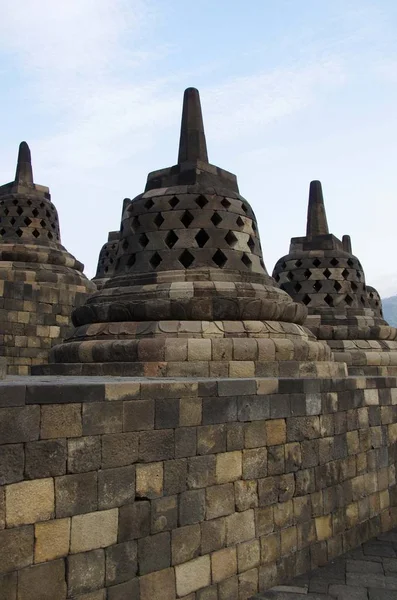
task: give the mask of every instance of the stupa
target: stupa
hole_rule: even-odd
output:
[[[51,200],[49,188],[34,183],[30,151],[26,142],[21,142],[19,150],[15,180],[0,187],[0,286],[2,301],[0,312],[0,356],[6,357],[9,374],[29,374],[31,366],[48,362],[48,355],[51,347],[65,338],[70,329],[72,309],[80,305],[97,288],[83,275],[83,265],[67,252],[61,244],[57,211]]]
[[[119,243],[120,231],[109,231],[107,242],[101,248],[98,260],[97,269],[95,276],[92,280],[95,284],[97,289],[101,289],[114,273],[115,266]],[[129,198],[125,198],[123,202],[122,215],[122,219],[125,210],[131,201]]]
[[[74,332],[64,343],[53,348],[50,359],[53,364],[35,369],[34,373],[154,376],[230,376],[234,377],[269,376],[329,377],[346,375],[346,365],[334,362],[328,345],[317,340],[303,324],[308,313],[305,306],[292,300],[267,273],[263,260],[256,219],[248,202],[240,195],[235,175],[209,163],[198,90],[189,87],[184,94],[178,161],[176,166],[149,173],[145,191],[131,201],[124,212],[114,273],[104,286],[73,313]]]
[[[291,238],[289,254],[279,259],[275,266],[273,276],[280,286],[284,290],[295,300],[307,306],[309,314],[305,324],[319,340],[326,340],[333,352],[336,360],[347,362],[349,374],[386,375],[397,373],[397,329],[388,325],[383,316],[379,294],[372,288],[366,286],[365,275],[360,261],[352,253],[350,237],[346,235],[340,240],[329,232],[321,183],[313,180],[310,185],[306,236]]]

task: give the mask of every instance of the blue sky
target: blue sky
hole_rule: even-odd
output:
[[[35,182],[49,186],[60,216],[62,241],[67,249],[86,265],[86,274],[93,277],[99,251],[110,230],[119,228],[122,199],[142,193],[148,172],[176,162],[183,88],[194,85],[200,89],[210,162],[237,174],[241,193],[251,204],[258,218],[265,263],[270,274],[277,259],[288,252],[290,236],[304,235],[309,180],[322,180],[330,229],[336,235],[351,234],[354,252],[363,263],[367,281],[385,296],[397,293],[397,277],[395,232],[397,217],[397,3],[393,0],[228,0],[189,2],[178,0],[12,0],[0,0],[0,124],[0,183],[13,179],[18,143],[25,138],[32,150]]]

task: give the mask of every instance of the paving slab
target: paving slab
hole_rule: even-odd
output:
[[[397,600],[397,528],[388,533],[382,534],[320,568],[295,578],[285,584],[274,587],[253,597],[251,600]]]

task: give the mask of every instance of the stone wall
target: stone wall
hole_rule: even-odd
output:
[[[4,600],[126,600],[174,600],[244,600],[260,589],[264,589],[321,564],[396,524],[397,378],[352,378],[336,380],[255,379],[237,380],[165,381],[69,378],[57,381],[46,379],[0,382],[0,597]]]

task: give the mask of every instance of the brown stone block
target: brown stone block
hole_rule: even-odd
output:
[[[119,541],[123,541],[149,536],[151,526],[150,519],[150,501],[141,501],[121,507],[119,511]]]
[[[30,565],[33,563],[33,549],[34,535],[33,526],[27,526],[14,529],[7,529],[0,532],[0,573],[17,570]]]
[[[49,561],[57,559],[67,555],[69,551],[70,541],[70,518],[58,519],[35,524],[35,539],[34,562],[37,563]]]
[[[40,565],[36,565],[22,570],[18,573],[18,600],[31,600],[34,598],[39,598],[43,600],[54,600],[54,598],[61,600],[66,599],[65,564],[63,560],[58,560]]]
[[[20,407],[0,408],[0,438],[3,444],[12,444],[32,441],[38,439],[39,435],[40,419],[40,406],[22,406]]]
[[[84,552],[80,554],[72,555],[68,556],[67,561],[68,565],[67,572],[68,596],[74,597],[77,594],[83,594],[103,588],[105,581],[105,554],[103,548],[89,552]]]
[[[128,597],[128,600],[139,600],[139,578],[135,578],[126,582],[109,587],[105,592],[107,591],[107,600],[124,600]],[[105,600],[105,594],[103,599]]]
[[[248,449],[243,451],[243,479],[256,479],[266,477],[267,473],[267,448],[255,448],[253,449]]]
[[[142,577],[141,576],[139,581],[140,585],[140,600],[175,600],[176,593],[175,592],[175,573],[173,568],[169,568],[149,574]]]
[[[17,575],[18,577],[17,571],[13,573],[9,573],[4,575],[0,575],[0,598],[3,600],[16,600],[17,596]]]
[[[254,540],[237,545],[238,572],[240,573],[258,567],[260,563],[260,543],[259,539]]]
[[[264,564],[275,563],[278,558],[280,557],[281,549],[280,532],[274,532],[274,533],[264,536],[260,538],[261,554],[261,563]]]
[[[47,479],[28,481],[12,484],[6,487],[6,522],[8,527],[13,527],[51,519],[54,514],[54,484],[51,478]]]
[[[239,588],[238,579],[236,575],[228,579],[223,581],[218,584],[218,594],[219,600],[238,600],[238,592]]]
[[[266,421],[252,421],[254,422],[244,423],[244,448],[254,448],[261,447],[266,445]]]
[[[22,444],[12,444],[8,445],[4,445],[0,446],[0,485],[3,485],[19,481],[23,479],[24,463],[24,448]]]
[[[175,457],[180,458],[194,456],[197,454],[197,431],[195,427],[180,427],[175,430]]]
[[[285,419],[274,419],[266,421],[266,438],[268,446],[273,446],[287,443],[286,442],[286,423]]]
[[[266,535],[274,531],[274,523],[273,506],[267,506],[267,507],[255,509],[256,528],[256,532],[257,536],[261,536]]]
[[[112,510],[101,511],[79,515],[72,517],[71,528],[71,539],[70,552],[74,554],[99,548],[103,548],[111,545],[117,543],[118,523],[118,509],[110,509]]]
[[[277,446],[269,446],[267,449],[267,467],[269,475],[276,475],[281,474],[285,472],[285,466],[284,445]]]
[[[75,474],[55,478],[56,517],[60,518],[93,511],[97,509],[97,475],[94,471],[89,473]]]
[[[101,464],[101,441],[99,436],[90,436],[86,437],[74,438],[68,440],[68,473],[78,473],[91,471],[99,469]]]
[[[231,514],[235,509],[234,488],[232,483],[208,487],[206,490],[206,519],[211,519]]]
[[[169,531],[143,538],[138,540],[138,555],[139,573],[142,575],[155,571],[162,570],[171,565],[171,539]]]
[[[291,526],[281,530],[281,555],[287,555],[296,552],[297,548],[297,530],[295,526]]]
[[[134,578],[137,573],[138,564],[137,563],[137,543],[133,541],[126,542],[111,546],[105,550],[106,558],[106,585],[108,586],[122,583]]]
[[[163,493],[163,462],[155,462],[157,463],[143,464],[138,464],[136,467],[136,495],[143,498],[148,498],[152,499],[161,496]]]
[[[249,540],[255,537],[255,525],[254,510],[251,509],[244,512],[236,513],[230,515],[226,517],[226,545],[228,546]]]
[[[209,586],[211,583],[211,565],[209,556],[202,556],[175,567],[176,586],[177,596],[184,596],[201,588]]]
[[[118,433],[114,434],[106,434],[102,436],[102,468],[120,467],[129,465],[138,461],[138,446],[139,434],[135,433]]]
[[[234,483],[235,500],[236,508],[239,512],[241,512],[258,506],[257,480],[240,480],[235,482]]]
[[[221,518],[215,520],[202,522],[200,526],[201,528],[201,540],[202,538],[201,551],[202,554],[207,554],[225,546],[226,538],[226,527],[225,518]]]
[[[226,451],[226,426],[223,424],[217,424],[215,425],[208,425],[197,428],[197,454],[201,455],[214,454]]]
[[[178,505],[177,496],[175,495],[156,499],[151,502],[151,533],[153,534],[168,530],[172,530],[177,527],[178,515]]]
[[[280,528],[291,526],[293,523],[293,505],[292,500],[282,503],[278,503],[274,505],[274,521],[276,526]]]
[[[180,495],[179,506],[179,522],[181,526],[198,523],[204,520],[205,516],[205,489],[198,489],[196,490],[191,490],[184,492]]]
[[[83,427],[83,435],[95,435],[121,432],[123,427],[123,402],[97,402],[95,403],[85,403],[82,405]]]
[[[238,577],[239,585],[239,600],[246,600],[251,597],[258,592],[258,568],[254,568],[240,574]]]
[[[213,455],[204,456],[192,457],[188,459],[188,475],[187,482],[189,488],[198,488],[207,487],[216,484],[216,471],[217,457]]]
[[[69,437],[78,437],[82,435],[81,404],[61,404],[59,405],[50,405],[41,407],[41,420],[40,437],[43,439]]]
[[[164,466],[164,495],[173,495],[185,491],[187,488],[187,459],[184,458],[173,460],[165,461]]]
[[[211,556],[211,562],[212,580],[214,583],[218,583],[236,574],[237,572],[237,558],[236,547],[227,548],[214,552]]]
[[[201,530],[199,524],[176,528],[172,532],[171,548],[172,550],[172,565],[183,563],[191,560],[200,554],[201,538]]]
[[[135,465],[102,470],[98,472],[98,509],[107,509],[123,505],[134,501],[135,495]]]
[[[188,426],[196,426],[201,424],[202,420],[202,398],[181,398],[179,401],[179,425],[183,427]]]
[[[154,428],[155,407],[155,403],[153,399],[146,399],[142,400],[137,400],[123,403],[123,431],[136,431],[152,429]]]

